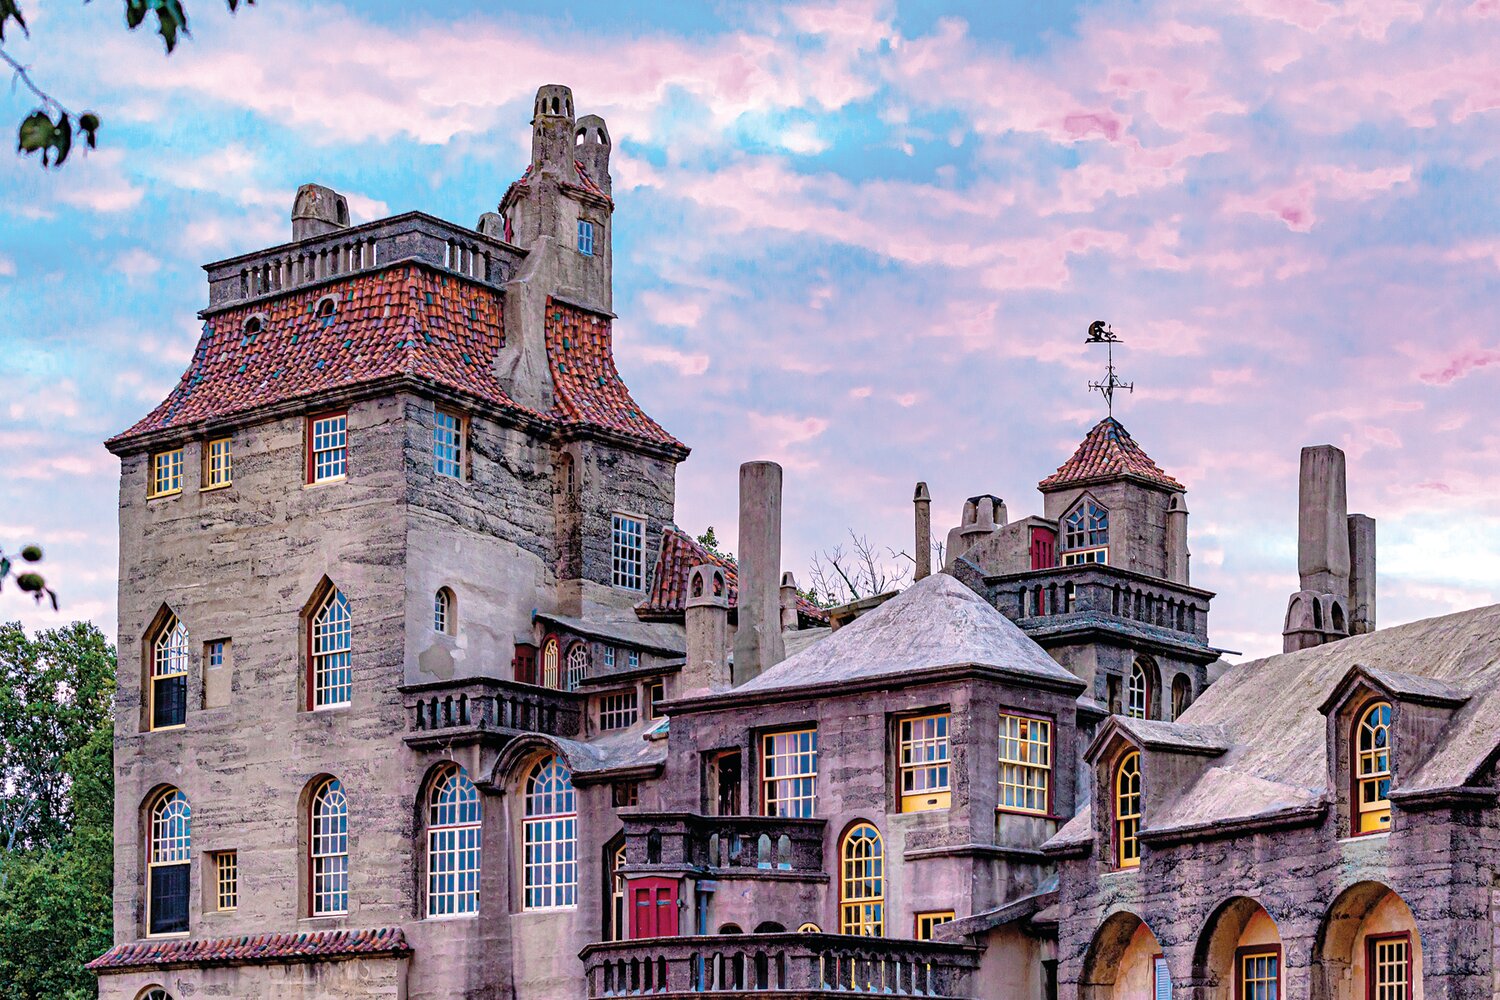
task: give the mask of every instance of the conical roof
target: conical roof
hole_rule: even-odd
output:
[[[1121,423],[1112,417],[1106,417],[1090,430],[1072,456],[1050,476],[1042,480],[1037,486],[1044,491],[1129,476],[1174,491],[1185,490],[1182,484],[1166,473],[1141,449]]]
[[[973,590],[949,575],[940,572],[917,582],[884,604],[733,690],[733,694],[831,685],[883,677],[905,677],[927,671],[956,667],[983,667],[1037,683],[1081,689],[1082,683]]]

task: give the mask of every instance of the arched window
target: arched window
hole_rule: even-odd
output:
[[[1175,722],[1188,707],[1191,703],[1192,698],[1191,691],[1191,683],[1185,674],[1179,674],[1173,679],[1172,688],[1172,718]]]
[[[611,882],[610,939],[618,941],[628,939],[628,927],[626,921],[626,895],[627,891],[626,880],[620,870],[625,866],[627,857],[625,844],[621,842],[611,855]]]
[[[159,626],[151,643],[151,665],[149,717],[151,730],[162,729],[185,725],[188,675],[188,632],[185,625],[171,613]]]
[[[1085,498],[1064,519],[1064,545],[1063,566],[1091,563],[1108,563],[1107,550],[1109,542],[1109,511],[1091,499]]]
[[[866,822],[855,826],[845,835],[841,849],[841,888],[840,933],[883,937],[884,914],[883,841],[875,827]]]
[[[327,778],[317,787],[311,799],[309,811],[309,835],[311,915],[315,916],[347,913],[349,885],[348,841],[348,807],[344,789],[337,778]]]
[[[556,636],[548,636],[543,645],[541,658],[542,664],[540,681],[542,686],[552,688],[559,688],[559,672],[560,645]]]
[[[173,1000],[172,996],[164,988],[158,987],[149,987],[140,994],[137,1000]]]
[[[332,296],[326,296],[317,303],[315,313],[318,318],[327,319],[334,316],[336,309],[336,299]]]
[[[1141,810],[1140,754],[1131,750],[1117,765],[1113,787],[1116,864],[1118,868],[1138,867],[1140,861],[1138,837]]]
[[[1148,718],[1150,695],[1150,678],[1147,668],[1141,661],[1137,660],[1132,665],[1127,688],[1126,713],[1127,717],[1143,719]]]
[[[432,782],[428,798],[428,901],[427,912],[430,917],[477,913],[479,904],[479,884],[481,868],[481,804],[477,790],[461,766],[451,763]]]
[[[524,908],[543,909],[576,905],[578,876],[577,853],[577,817],[576,800],[570,771],[560,757],[552,756],[537,762],[526,780],[524,800]]]
[[[441,587],[434,593],[433,624],[434,632],[451,635],[456,633],[456,602],[452,591],[446,587]]]
[[[568,650],[566,660],[567,669],[566,676],[566,689],[570,691],[577,690],[582,681],[587,677],[590,657],[587,644],[583,642],[575,642]]]
[[[191,847],[191,809],[187,798],[179,789],[170,788],[161,792],[152,803],[149,813],[147,900],[148,935],[187,933],[189,927],[189,894]]]
[[[798,926],[798,933],[821,933],[821,929],[818,924],[811,922],[805,922]]]
[[[1355,811],[1353,832],[1359,834],[1383,831],[1390,828],[1391,808],[1389,797],[1391,775],[1390,760],[1391,704],[1382,700],[1370,705],[1360,713],[1355,729],[1354,750],[1354,771]]]
[[[314,710],[350,704],[352,695],[352,620],[348,603],[342,592],[335,588],[330,591],[312,618],[310,632],[309,706]]]

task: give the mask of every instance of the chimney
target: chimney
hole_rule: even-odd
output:
[[[297,190],[291,215],[292,227],[292,240],[296,242],[349,227],[349,214],[347,200],[330,188],[315,184],[304,184]]]
[[[569,182],[576,182],[577,176],[574,154],[575,135],[573,97],[570,87],[555,84],[541,86],[537,93],[534,107],[531,167],[533,174],[551,174]]]
[[[685,614],[687,653],[685,666],[679,681],[681,691],[711,690],[716,691],[727,689],[731,682],[728,654],[728,593],[724,570],[715,564],[700,564],[690,571]]]
[[[797,587],[794,575],[791,571],[782,573],[779,597],[781,628],[783,632],[797,631],[799,626],[797,598]]]
[[[1353,634],[1371,631],[1375,628],[1375,521],[1362,514],[1347,514],[1346,463],[1344,452],[1332,445],[1303,447],[1299,480],[1298,567],[1301,589],[1290,598],[1283,629],[1285,652],[1336,641]]]
[[[609,163],[612,145],[606,124],[601,116],[590,114],[578,120],[575,132],[574,157],[582,162],[590,177],[608,197],[612,192]]]
[[[913,499],[915,510],[915,539],[914,558],[915,562],[914,581],[920,581],[931,574],[931,498],[926,482],[917,482]]]
[[[1166,545],[1167,555],[1166,576],[1169,581],[1186,586],[1189,582],[1189,565],[1190,555],[1188,547],[1187,523],[1188,513],[1183,492],[1171,494],[1166,515]]]
[[[742,464],[740,471],[739,552],[737,626],[734,645],[733,684],[739,686],[784,659],[780,606],[780,583],[782,468],[774,462],[759,461]]]
[[[1348,526],[1350,558],[1349,609],[1349,634],[1362,634],[1374,631],[1376,627],[1376,520],[1364,514],[1351,514],[1348,518]]]

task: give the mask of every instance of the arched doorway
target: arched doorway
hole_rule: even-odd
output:
[[[1079,985],[1078,1000],[1132,1000],[1170,995],[1170,979],[1162,948],[1151,929],[1135,914],[1119,911],[1106,919],[1098,929],[1086,955]]]
[[[1421,941],[1413,914],[1399,895],[1388,887],[1378,882],[1359,882],[1340,893],[1329,908],[1319,932],[1316,946],[1312,997],[1316,1000],[1365,1000],[1369,997],[1396,1000],[1419,1000],[1423,997]]]
[[[1195,972],[1205,987],[1201,994],[1203,1000],[1281,1000],[1286,995],[1282,942],[1276,923],[1260,903],[1248,897],[1235,897],[1223,903],[1204,926],[1195,953]]]

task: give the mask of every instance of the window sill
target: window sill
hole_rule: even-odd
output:
[[[153,500],[166,499],[179,496],[184,492],[180,488],[175,490],[159,493],[148,493],[147,498],[148,501]]]
[[[1038,812],[1009,808],[1000,806],[995,809],[997,815],[1017,816],[1059,822],[1065,821],[1065,818],[1049,812]]]
[[[1338,840],[1339,844],[1363,842],[1379,838],[1388,838],[1393,831],[1389,829],[1384,830],[1372,831],[1351,834]]]
[[[145,940],[160,940],[183,939],[190,937],[191,931],[155,933],[148,932],[145,936]]]
[[[298,918],[298,923],[309,923],[344,920],[349,916],[349,910],[329,913],[322,913],[314,915],[304,916]]]
[[[206,486],[200,487],[200,493],[220,491],[231,487],[233,485],[232,481],[215,485]]]
[[[333,485],[347,481],[347,474],[314,481],[312,482],[305,482],[302,487],[305,491],[325,486]]]
[[[422,919],[427,922],[456,922],[477,920],[479,914],[477,912],[452,914],[430,915]]]
[[[309,711],[314,714],[333,712],[350,709],[352,706],[352,702],[339,703],[319,706],[316,706]]]
[[[168,726],[150,727],[142,732],[146,734],[166,732],[179,731],[186,728],[186,723]]]

